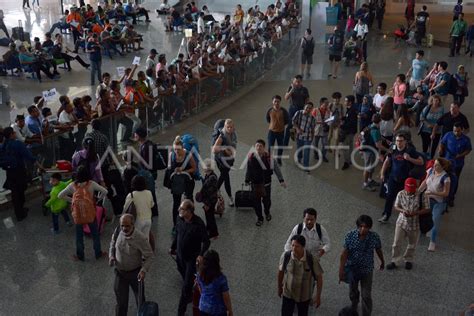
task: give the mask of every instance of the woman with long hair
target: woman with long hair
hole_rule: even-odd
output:
[[[218,181],[218,189],[224,184],[226,192],[229,198],[229,205],[232,206],[234,205],[234,200],[233,200],[229,174],[232,167],[234,163],[235,155],[235,151],[237,144],[237,136],[235,132],[235,128],[234,123],[231,119],[226,119],[223,128],[219,131],[219,135],[216,140],[213,146],[212,150],[215,155],[216,162],[219,170],[220,174]]]
[[[136,215],[135,228],[138,230],[148,239],[149,237],[152,221],[152,207],[154,206],[154,202],[152,194],[147,188],[147,183],[145,177],[139,175],[135,175],[132,179],[131,183],[131,187],[132,191],[127,195],[123,209],[127,210],[133,201],[136,211]]]
[[[433,129],[437,122],[440,117],[444,115],[445,111],[441,103],[441,98],[437,95],[433,95],[429,100],[429,104],[425,106],[421,113],[420,117],[420,121],[422,125],[420,127],[420,134],[422,141],[422,147],[424,155],[432,159],[435,155],[436,151],[441,135],[441,126],[437,127],[435,133],[435,137],[432,139],[431,137]]]
[[[58,194],[58,198],[65,200],[71,203],[73,202],[74,193],[81,188],[85,188],[93,199],[94,203],[102,199],[108,192],[106,188],[98,184],[90,178],[90,172],[87,167],[83,165],[78,165],[74,182],[70,183],[65,189]],[[106,254],[108,253],[102,252],[100,240],[98,223],[96,219],[91,223],[87,224],[89,227],[93,241],[93,245],[96,259],[99,259],[108,255]],[[84,261],[84,239],[83,224],[75,224],[76,230],[76,255],[72,256],[74,260]],[[99,194],[94,198],[96,192]]]
[[[209,250],[204,254],[202,262],[199,267],[196,279],[200,293],[199,307],[200,315],[205,316],[232,316],[233,314],[232,307],[227,280],[226,276],[221,272],[220,259],[218,253],[214,250]]]
[[[428,251],[435,251],[437,237],[440,227],[442,214],[446,209],[447,204],[446,201],[449,195],[451,183],[449,175],[451,165],[449,161],[443,158],[437,158],[433,166],[428,172],[426,179],[420,184],[419,192],[423,192],[426,188],[424,194],[428,196],[430,203],[434,225],[431,231],[430,243],[429,244]]]
[[[203,208],[205,213],[206,221],[206,226],[210,239],[216,239],[219,235],[217,226],[215,218],[216,204],[218,201],[218,178],[213,169],[212,160],[208,158],[203,161],[204,165],[203,172],[204,170],[204,178],[202,187],[199,193],[196,194],[196,202],[203,202]]]
[[[393,141],[394,129],[394,107],[393,105],[394,101],[392,97],[388,97],[383,104],[380,114],[381,118],[380,127],[381,136],[388,142],[392,142]]]
[[[356,95],[357,103],[361,105],[364,95],[370,94],[370,87],[372,87],[373,82],[373,78],[371,73],[369,72],[368,68],[368,64],[367,62],[363,62],[360,66],[360,70],[356,73],[354,81],[354,91]]]
[[[398,119],[396,125],[395,123],[394,132],[397,132],[395,133],[403,132],[407,134],[410,134],[410,128],[414,126],[414,121],[411,116],[407,106],[406,104],[400,104],[399,109],[398,107],[397,115]]]

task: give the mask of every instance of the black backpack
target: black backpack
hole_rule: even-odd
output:
[[[322,240],[322,236],[321,225],[318,223],[316,223],[316,231],[318,236],[320,240]],[[300,223],[297,228],[297,235],[301,235],[303,228],[303,223]]]
[[[314,262],[312,254],[308,251],[306,251],[306,260],[309,267],[311,271],[312,277],[313,275],[314,280],[317,280],[316,274],[314,270],[314,267],[313,262]],[[284,255],[283,268],[283,272],[286,273],[288,264],[291,258],[291,251],[287,251]]]
[[[343,35],[338,32],[337,32],[331,36],[331,46],[332,50],[337,51],[342,51],[343,47],[344,41]]]
[[[313,55],[314,51],[314,38],[310,38],[312,39],[309,41],[304,37],[303,38],[303,53],[308,56]]]
[[[450,79],[449,80],[446,84],[448,85],[448,93],[454,95],[456,94],[458,87],[458,83],[456,77],[455,79],[455,75],[450,75]]]
[[[14,154],[10,149],[8,145],[9,143],[6,139],[4,143],[4,144],[0,146],[0,168],[4,169],[5,170],[10,170],[16,168],[17,166],[16,156]]]
[[[375,144],[371,135],[371,132],[374,127],[369,125],[370,126],[365,127],[361,132],[361,146],[371,147],[375,148]]]

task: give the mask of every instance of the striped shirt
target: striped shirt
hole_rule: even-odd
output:
[[[304,110],[301,110],[296,112],[292,120],[294,126],[299,128],[302,132],[303,133],[298,133],[297,138],[300,140],[305,141],[309,141],[313,139],[315,126],[316,126],[316,119],[310,114],[312,113],[304,114]]]

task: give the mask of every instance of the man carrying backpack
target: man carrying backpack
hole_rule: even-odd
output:
[[[5,189],[11,190],[11,197],[17,221],[21,221],[27,217],[28,213],[28,209],[24,208],[25,198],[25,191],[28,185],[28,181],[27,170],[25,162],[29,161],[36,164],[39,169],[43,169],[36,159],[31,153],[24,143],[16,139],[16,134],[12,127],[6,127],[0,135],[0,157],[0,167],[6,171],[6,181],[4,185]]]
[[[334,33],[328,41],[329,49],[329,60],[331,64],[332,74],[330,72],[327,77],[331,77],[336,80],[337,77],[339,66],[342,56],[344,44],[344,32],[340,30],[338,26],[334,26]]]
[[[155,145],[151,141],[147,139],[147,129],[139,127],[135,132],[135,138],[139,144],[139,151],[140,155],[147,164],[140,164],[144,171],[148,171],[156,182],[157,176],[157,171],[160,170],[165,169],[167,165],[167,153],[165,157],[160,153],[158,151]],[[151,188],[150,187],[154,202],[154,206],[152,208],[152,216],[158,216],[158,206],[156,196],[156,190]]]
[[[363,176],[364,180],[363,185],[363,190],[372,192],[376,191],[376,186],[380,186],[379,183],[372,179],[372,175],[377,164],[377,159],[381,153],[381,151],[389,151],[382,143],[382,138],[380,130],[380,125],[381,119],[380,114],[374,114],[372,118],[372,124],[364,129],[361,133],[361,150],[363,155],[364,163],[364,167]]]
[[[312,33],[311,29],[307,29],[304,36],[301,41],[300,47],[302,48],[301,67],[301,75],[303,76],[305,72],[305,67],[306,69],[306,73],[308,78],[309,78],[311,74],[310,73],[311,66],[313,62],[314,44],[314,39],[312,35],[310,34]]]
[[[321,302],[321,297],[323,277],[322,278],[323,271],[319,263],[319,259],[314,257],[311,253],[305,249],[306,239],[301,235],[296,235],[291,238],[291,251],[286,251],[281,255],[278,274],[278,296],[282,298],[281,316],[292,316],[296,305],[298,312],[298,316],[307,316],[311,301],[316,308],[320,306]],[[314,281],[316,281],[316,291],[314,291]]]
[[[294,227],[284,247],[285,251],[291,251],[292,238],[296,235],[302,235],[306,240],[306,250],[311,253],[315,257],[320,258],[330,250],[330,240],[327,232],[325,228],[317,222],[317,211],[313,208],[306,208],[303,213],[304,218],[302,223],[300,223]]]

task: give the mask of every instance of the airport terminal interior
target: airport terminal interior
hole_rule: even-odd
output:
[[[329,162],[320,164],[311,155],[311,163],[319,165],[308,173],[298,168],[293,157],[296,148],[290,148],[280,168],[287,187],[281,187],[273,175],[271,220],[257,228],[254,209],[229,206],[227,196],[221,188],[226,204],[224,215],[216,218],[219,234],[210,247],[219,253],[223,273],[227,277],[234,316],[280,315],[282,302],[277,290],[277,275],[284,246],[292,229],[303,220],[303,210],[310,207],[317,210],[317,221],[326,229],[331,241],[330,250],[319,259],[323,272],[323,287],[320,307],[310,307],[308,315],[336,315],[344,307],[350,305],[348,285],[339,281],[339,263],[346,233],[356,228],[356,218],[365,213],[375,221],[371,230],[379,234],[386,265],[390,263],[397,214],[393,214],[388,224],[379,224],[385,202],[377,192],[362,190],[362,171],[354,165],[346,170],[341,169],[343,161],[333,150],[327,154]],[[16,221],[9,191],[0,191],[0,315],[114,315],[116,302],[114,290],[115,274],[107,259],[95,260],[91,237],[85,237],[85,262],[75,261],[75,230],[59,218],[60,234],[51,234],[51,216],[43,211],[42,175],[37,177],[27,188],[25,207],[29,208],[28,218]],[[330,98],[338,90],[343,97],[353,93],[353,81],[359,65],[341,63],[337,79],[327,75],[331,73],[326,34],[332,33],[334,26],[326,26],[326,2],[296,1],[300,10],[300,23],[283,35],[276,46],[278,58],[268,62],[261,56],[245,67],[246,80],[229,86],[228,91],[206,101],[198,90],[198,104],[180,122],[155,124],[148,137],[156,143],[171,145],[177,135],[191,134],[199,141],[200,155],[204,158],[211,157],[213,126],[218,119],[233,119],[238,140],[234,167],[230,173],[232,192],[242,190],[245,180],[246,158],[257,139],[267,139],[268,126],[266,115],[274,95],[284,96],[294,76],[300,73],[301,50],[300,43],[306,29],[311,27],[316,41],[310,77],[304,76],[303,85],[308,88],[311,101],[317,106],[321,97]],[[378,270],[380,263],[375,255],[372,291],[373,315],[459,315],[474,302],[474,212],[469,202],[474,186],[473,154],[466,157],[454,206],[443,215],[435,252],[428,251],[430,238],[422,234],[417,245],[412,269]],[[474,70],[473,58],[461,48],[461,54],[449,58],[449,36],[454,3],[415,3],[415,13],[427,4],[435,45],[420,47],[393,37],[394,30],[407,23],[404,15],[405,1],[388,1],[381,31],[374,22],[369,31],[367,45],[367,61],[374,82],[373,94],[378,83],[385,82],[390,89],[398,74],[406,74],[418,50],[423,49],[430,69],[435,62],[447,61],[449,73],[455,73],[459,64],[471,75]],[[173,257],[167,254],[172,242],[172,194],[163,185],[164,171],[159,171],[156,186],[159,217],[153,217],[151,229],[155,237],[156,247],[153,261],[145,280],[146,300],[158,303],[161,316],[176,315],[181,292],[182,280]],[[97,82],[90,86],[90,71],[73,62],[71,72],[59,67],[60,79],[52,80],[45,77],[41,83],[27,75],[9,72],[0,78],[2,97],[0,108],[0,126],[5,127],[13,123],[17,114],[25,114],[34,97],[54,88],[58,94],[71,98],[92,95],[91,105],[95,105]],[[120,79],[116,67],[131,67],[135,56],[142,58],[137,70],[145,70],[145,61],[151,48],[164,55],[169,63],[181,52],[187,39],[183,30],[166,31],[167,15],[157,15],[161,1],[147,0],[140,5],[148,11],[151,22],[145,22],[143,16],[134,27],[143,36],[142,49],[122,56],[102,56],[102,72],[109,72],[114,80]],[[62,15],[62,10],[80,4],[73,0],[42,0],[23,10],[21,0],[0,0],[4,23],[11,33],[21,20],[25,32],[44,41],[44,35]],[[200,10],[204,4],[218,21],[233,13],[239,1],[221,0],[199,1],[195,2]],[[119,221],[107,203],[108,220],[100,237],[103,251],[108,251],[111,235]],[[473,95],[467,97],[460,111],[474,124]],[[274,2],[241,0],[243,11],[258,4],[263,12]],[[467,1],[464,8],[467,25],[474,25],[474,4]],[[130,290],[128,315],[137,314],[137,306]],[[416,127],[412,127],[413,143],[418,149],[422,146]],[[46,103],[55,113],[60,105],[57,97]],[[63,36],[68,46],[73,47],[73,37],[67,30]],[[202,204],[196,202],[196,214],[205,220]],[[89,55],[79,48],[79,55],[88,63]],[[0,169],[0,184],[5,181],[6,173]],[[96,9],[98,4],[96,0],[85,0]],[[373,175],[378,182],[381,163]],[[467,86],[474,94],[474,80]],[[9,47],[0,47],[1,57]],[[283,99],[281,105],[288,109],[289,103]],[[194,195],[202,185],[197,180]],[[114,152],[125,148],[115,144]],[[190,303],[186,315],[193,315]],[[354,1],[359,8],[364,2]],[[138,147],[135,142],[126,145]]]

